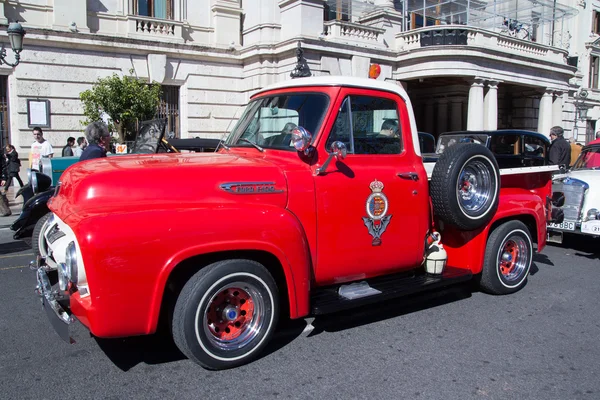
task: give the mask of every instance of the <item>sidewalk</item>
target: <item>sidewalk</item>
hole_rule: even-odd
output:
[[[15,200],[15,195],[20,188],[17,184],[16,188],[13,184],[9,188],[6,195],[9,201],[9,206],[12,212],[12,215],[4,217],[5,216],[0,216],[0,229],[4,228],[8,228],[18,217],[21,211],[23,204],[23,199],[21,195]]]

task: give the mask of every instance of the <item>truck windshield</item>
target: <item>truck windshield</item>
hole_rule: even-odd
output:
[[[572,168],[572,170],[595,169],[600,169],[600,146],[595,146],[590,148],[583,151]]]
[[[225,142],[229,146],[249,147],[255,145],[268,149],[278,149],[296,151],[291,142],[291,131],[298,126],[302,126],[314,136],[319,130],[329,103],[329,99],[327,95],[315,93],[303,93],[299,94],[285,94],[259,98],[249,103],[246,109]]]

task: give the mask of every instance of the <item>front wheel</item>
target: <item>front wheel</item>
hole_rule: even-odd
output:
[[[34,256],[38,256],[45,257],[48,255],[47,248],[47,244],[42,236],[46,226],[46,223],[52,214],[50,211],[41,217],[36,223],[33,230],[31,240],[31,244]]]
[[[279,299],[276,283],[266,268],[259,263],[249,260],[226,260],[209,265],[198,272],[186,283],[177,300],[173,316],[172,331],[174,340],[179,349],[189,358],[207,369],[219,370],[246,364],[257,356],[270,339],[277,323],[279,311]]]
[[[513,293],[519,290],[525,285],[533,259],[533,246],[530,232],[523,222],[512,220],[499,226],[490,234],[486,248],[484,263],[480,282],[481,290],[493,294],[506,294]]]

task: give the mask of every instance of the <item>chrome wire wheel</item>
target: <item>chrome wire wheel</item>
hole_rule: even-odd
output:
[[[475,160],[467,163],[460,172],[457,184],[457,197],[460,207],[467,216],[473,217],[477,216],[488,207],[494,196],[495,184],[489,165],[479,160]]]
[[[221,288],[210,299],[204,313],[201,324],[198,328],[203,329],[208,340],[214,347],[226,351],[231,351],[241,349],[250,343],[262,332],[265,325],[268,321],[265,315],[267,307],[258,287],[248,282],[232,282]]]
[[[506,238],[502,244],[498,253],[497,262],[499,275],[504,282],[509,285],[520,282],[523,278],[524,273],[529,269],[530,261],[530,246],[523,235],[513,235]]]

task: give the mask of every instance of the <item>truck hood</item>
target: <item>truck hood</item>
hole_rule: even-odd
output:
[[[233,206],[245,203],[280,206],[285,207],[287,200],[287,185],[283,172],[276,166],[262,157],[244,157],[234,154],[206,153],[189,153],[185,154],[160,154],[111,157],[76,163],[63,173],[57,195],[52,200],[50,208],[64,219],[72,213],[80,214],[110,212],[138,211],[168,207],[173,209],[195,207],[220,207]]]

